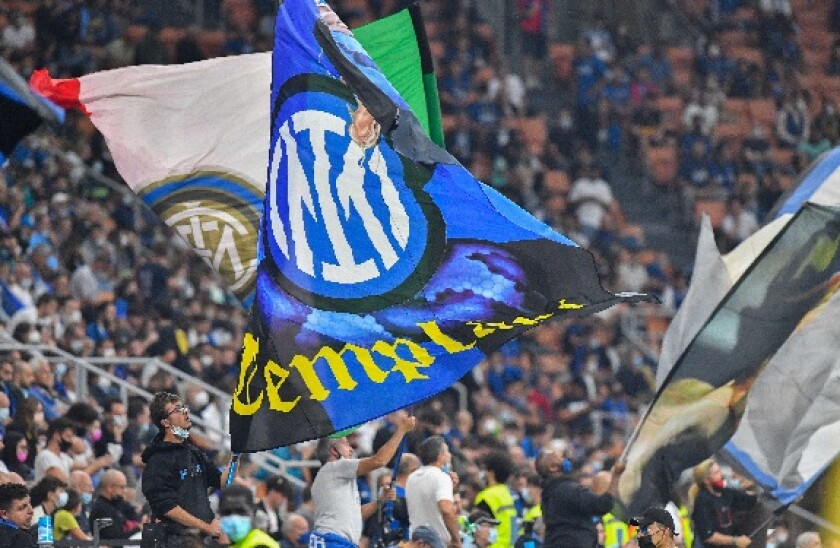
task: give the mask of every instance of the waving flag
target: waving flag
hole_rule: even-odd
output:
[[[270,115],[271,53],[260,53],[179,65],[130,67],[90,74],[77,79],[53,80],[44,69],[33,74],[30,84],[36,91],[63,106],[84,110],[105,138],[118,171],[135,193],[219,272],[231,290],[247,306],[251,303],[255,282],[257,258],[257,233],[264,199]],[[386,75],[420,117],[422,127],[441,145],[440,111],[433,79],[433,67],[417,4],[357,30],[363,40],[371,40],[371,55],[386,68]]]
[[[317,7],[309,0],[287,0],[280,5],[275,31],[268,186],[262,226],[256,291],[231,410],[230,425],[233,451],[258,451],[327,435],[372,419],[431,396],[451,385],[494,349],[530,327],[569,313],[589,313],[638,296],[614,295],[601,289],[592,256],[471,176],[454,158],[426,138],[411,110],[357,42],[322,4]]]
[[[693,456],[664,465],[668,450],[660,437],[668,425],[681,424],[687,432],[691,414],[697,415],[699,407],[686,411],[679,418],[673,407],[669,421],[664,421],[663,406],[656,411],[653,406],[649,416],[660,414],[659,434],[628,449],[628,457],[638,460],[622,484],[622,501],[632,507],[645,506],[647,496],[667,502],[672,483],[683,466],[690,466],[689,461],[706,458],[719,449],[726,460],[754,479],[782,506],[795,501],[835,458],[839,448],[825,436],[832,434],[840,414],[835,367],[838,346],[836,285],[830,283],[810,308],[801,308],[802,318],[776,351],[761,356],[756,342],[766,340],[767,329],[756,330],[754,336],[729,338],[735,352],[753,353],[751,361],[762,360],[760,374],[750,383],[741,385],[741,400],[727,423],[713,433],[710,427],[704,439],[695,424],[694,445],[682,447]],[[719,325],[725,314],[723,300],[740,286],[740,291],[759,291],[761,286],[754,273],[772,245],[789,226],[805,201],[828,206],[840,206],[840,152],[839,148],[824,154],[777,205],[767,225],[723,258],[718,252],[709,226],[704,226],[698,245],[695,271],[687,297],[665,336],[657,374],[660,397],[675,390],[674,375],[679,375],[680,359],[685,359],[702,333],[710,334],[710,325]],[[710,398],[712,386],[692,396],[685,394],[682,405]],[[658,432],[654,420],[639,431]],[[716,374],[725,369],[725,363],[714,361]],[[823,275],[831,279],[832,272],[828,268]]]
[[[0,165],[4,164],[7,158],[20,140],[36,129],[45,121],[56,123],[62,122],[64,118],[64,111],[32,92],[28,87],[25,82],[6,61],[0,58]]]

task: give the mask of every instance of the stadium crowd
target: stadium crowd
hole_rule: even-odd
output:
[[[621,456],[626,438],[655,391],[654,372],[663,325],[644,319],[672,315],[685,295],[689,273],[662,251],[647,246],[642,227],[628,222],[610,187],[617,158],[630,159],[639,181],[670,197],[687,240],[702,210],[710,213],[723,252],[752,234],[797,172],[840,140],[837,76],[840,72],[840,2],[713,0],[684,7],[699,37],[690,45],[635,41],[624,25],[598,13],[573,44],[549,44],[547,2],[520,0],[518,18],[524,57],[521,73],[514,71],[490,25],[483,20],[479,2],[426,1],[422,4],[435,60],[448,149],[477,176],[592,252],[607,289],[655,293],[662,305],[618,306],[593,316],[539,325],[489,358],[461,381],[468,394],[466,409],[461,407],[453,389],[415,408],[419,426],[407,437],[412,454],[428,436],[442,435],[453,455],[462,517],[477,525],[474,503],[488,471],[512,492],[521,519],[540,501],[534,460],[541,450],[554,449],[569,457],[575,477],[588,486]],[[77,356],[114,358],[106,372],[152,392],[164,390],[180,394],[191,413],[223,432],[227,403],[196,384],[180,384],[169,374],[119,362],[119,358],[155,357],[225,392],[233,392],[246,313],[211,268],[147,210],[135,207],[132,197],[101,181],[103,176],[120,181],[104,141],[81,112],[69,112],[62,128],[40,130],[20,144],[0,174],[0,314],[6,334],[24,344],[55,346]],[[89,534],[91,507],[127,486],[117,498],[128,521],[118,534],[133,533],[146,512],[138,485],[142,450],[155,434],[146,400],[122,397],[120,387],[105,376],[92,375],[82,400],[73,365],[51,362],[36,351],[0,352],[0,481],[22,481],[32,488],[32,504],[46,513],[73,509],[83,534]],[[227,29],[186,27],[177,6],[100,0],[0,0],[0,53],[27,79],[34,69],[47,66],[56,78],[135,64],[170,64],[271,49],[274,3],[258,0],[229,0],[206,12],[208,27],[224,19]],[[286,477],[266,475],[246,463],[241,475],[258,496],[266,530],[285,546],[299,546],[314,517],[310,487],[316,469],[292,466],[289,473],[309,485],[302,490]],[[334,1],[336,11],[352,27],[390,12],[396,1]],[[375,454],[394,428],[386,417],[352,433],[348,438],[356,454]],[[229,456],[214,433],[192,436],[221,466]],[[275,450],[284,460],[312,460],[314,443]],[[358,479],[363,502],[374,501],[381,476]],[[382,535],[379,512],[366,523],[365,539],[374,544]],[[617,530],[606,516],[606,546],[615,545]],[[559,108],[540,100],[540,96],[558,97]],[[648,326],[631,334],[629,324]]]

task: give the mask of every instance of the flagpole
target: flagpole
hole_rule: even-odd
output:
[[[233,483],[238,465],[240,454],[238,453],[233,453],[226,480],[225,487],[229,486]]]

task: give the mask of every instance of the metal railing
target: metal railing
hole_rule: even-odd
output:
[[[148,367],[156,367],[164,370],[181,380],[179,388],[183,390],[188,384],[197,385],[218,397],[222,414],[230,408],[231,402],[230,395],[155,358],[80,358],[58,348],[46,345],[28,345],[13,340],[4,333],[0,333],[0,351],[19,351],[39,354],[50,363],[64,363],[75,368],[76,395],[79,401],[85,401],[88,396],[88,379],[90,374],[105,378],[119,387],[121,399],[126,402],[129,396],[139,396],[149,400],[153,399],[153,394],[114,375],[100,366],[133,363],[138,363]],[[288,472],[288,468],[319,467],[321,462],[314,460],[285,460],[269,452],[249,453],[249,458],[262,470],[271,474],[278,474],[283,476],[300,489],[307,484]],[[229,433],[206,423],[198,415],[191,418],[199,434],[223,440],[224,449],[230,449],[230,437]]]

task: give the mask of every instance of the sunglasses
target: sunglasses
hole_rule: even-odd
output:
[[[171,416],[172,414],[179,413],[186,415],[190,412],[189,411],[188,407],[182,404],[177,406],[171,411],[166,415],[167,418]]]

